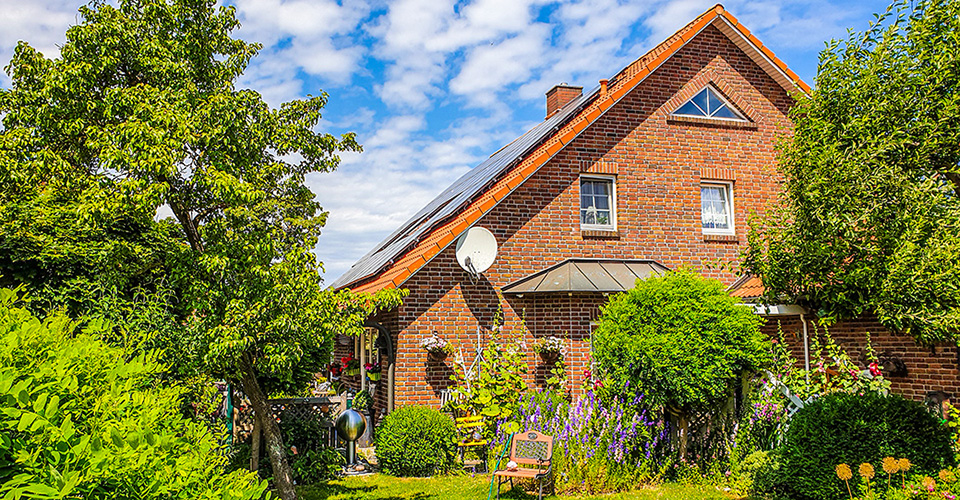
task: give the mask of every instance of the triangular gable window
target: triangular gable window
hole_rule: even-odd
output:
[[[745,121],[747,119],[743,116],[711,86],[707,86],[700,92],[676,110],[673,114],[687,116],[723,119]]]

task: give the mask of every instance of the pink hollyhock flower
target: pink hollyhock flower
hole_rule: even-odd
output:
[[[871,374],[876,377],[881,376],[882,372],[879,366],[876,362],[871,362],[868,367]]]

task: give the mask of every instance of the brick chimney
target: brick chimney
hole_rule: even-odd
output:
[[[561,83],[550,89],[546,94],[547,118],[569,102],[582,94],[582,87],[572,86],[565,83]]]

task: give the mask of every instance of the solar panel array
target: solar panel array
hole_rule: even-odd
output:
[[[557,112],[497,152],[462,176],[433,200],[364,256],[333,283],[332,288],[340,288],[377,273],[390,264],[440,224],[456,214],[508,170],[562,126],[598,93],[599,86],[591,91],[572,100]]]

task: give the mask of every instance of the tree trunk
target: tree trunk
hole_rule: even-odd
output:
[[[250,401],[255,413],[255,418],[261,423],[260,427],[263,433],[265,443],[270,459],[275,486],[279,495],[282,500],[296,500],[296,493],[293,482],[291,469],[287,461],[279,427],[272,413],[265,395],[259,385],[253,363],[247,356],[240,363],[241,384],[244,392]]]

